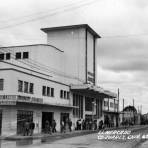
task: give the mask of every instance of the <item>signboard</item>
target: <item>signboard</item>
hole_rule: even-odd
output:
[[[0,105],[16,105],[17,96],[15,95],[0,95]]]
[[[87,79],[88,83],[93,84],[94,84],[94,74],[90,72],[87,73],[88,75]]]
[[[20,95],[17,97],[17,101],[20,102],[33,103],[43,104],[43,99],[41,98],[32,97],[26,96],[20,96]]]
[[[43,104],[43,99],[41,98],[32,97],[28,96],[12,95],[0,95],[0,105],[16,105],[16,102],[21,102],[32,103]]]

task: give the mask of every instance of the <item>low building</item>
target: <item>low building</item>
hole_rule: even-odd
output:
[[[40,29],[47,34],[47,44],[24,45],[18,46],[0,47],[0,120],[1,135],[24,134],[24,125],[27,121],[29,122],[33,121],[35,124],[35,128],[34,133],[39,133],[45,130],[47,120],[51,126],[54,119],[56,122],[56,128],[59,132],[61,128],[61,121],[64,121],[65,125],[67,125],[70,118],[73,124],[72,126],[75,130],[77,119],[96,119],[98,121],[103,118],[103,112],[102,110],[104,98],[116,98],[117,94],[104,90],[96,85],[97,74],[96,57],[96,45],[97,39],[101,37],[89,26],[86,23],[81,25],[66,26],[47,28]]]

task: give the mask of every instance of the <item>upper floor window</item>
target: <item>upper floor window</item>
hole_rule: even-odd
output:
[[[29,53],[27,52],[23,52],[23,59],[28,59],[29,57]]]
[[[27,81],[18,80],[18,92],[21,92],[33,94],[34,92],[34,84],[33,83],[25,82]]]
[[[17,52],[16,55],[16,59],[21,59],[21,52]]]
[[[114,105],[111,101],[110,103],[110,107],[112,107],[113,109]]]
[[[4,53],[1,53],[0,56],[0,60],[4,60]]]
[[[104,101],[104,106],[108,106],[108,101]]]
[[[3,90],[4,88],[4,79],[0,79],[0,90]]]
[[[24,92],[27,93],[28,93],[28,89],[29,87],[28,82],[24,82]]]
[[[43,86],[42,89],[42,95],[45,96],[46,96],[46,86]]]
[[[18,92],[23,92],[23,81],[19,80],[18,81]]]
[[[54,88],[51,88],[51,97],[54,97]]]
[[[6,53],[6,60],[9,60],[10,58],[10,53]]]
[[[29,93],[33,94],[34,86],[33,82],[32,84],[31,82],[29,88]]]
[[[60,98],[69,99],[69,92],[64,90],[60,90]]]
[[[54,97],[54,88],[51,88],[47,86],[42,86],[42,95],[45,96]]]

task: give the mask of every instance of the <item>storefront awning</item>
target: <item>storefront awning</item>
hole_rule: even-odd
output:
[[[98,86],[96,86],[89,84],[85,84],[81,85],[71,85],[71,90],[74,91],[72,90],[78,91],[85,92],[83,93],[87,92],[90,93],[88,92],[92,93],[102,95],[105,97],[110,98],[117,98],[117,94],[110,91],[104,89]]]

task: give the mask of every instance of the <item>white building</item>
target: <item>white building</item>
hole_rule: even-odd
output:
[[[94,117],[98,121],[103,118],[104,115],[102,111],[103,103],[103,98],[116,98],[116,94],[105,90],[97,86],[96,85],[96,46],[97,38],[101,37],[91,28],[87,24],[66,26],[59,27],[47,28],[40,29],[47,34],[47,44],[40,44],[20,46],[2,47],[0,49],[0,127],[2,135],[18,134],[22,134],[23,125],[26,120],[33,120],[35,124],[35,133],[40,133],[45,127],[45,123],[47,119],[51,123],[54,118],[57,124],[57,130],[60,131],[60,121],[63,120],[66,122],[68,118],[71,118],[73,123],[73,128],[75,128],[77,119],[83,118],[81,119],[89,118],[87,119]]]

